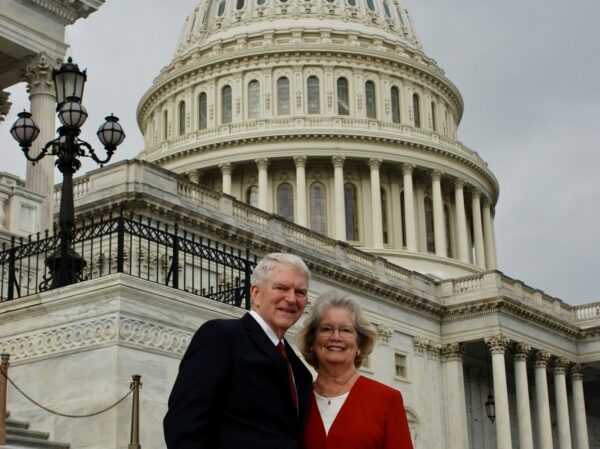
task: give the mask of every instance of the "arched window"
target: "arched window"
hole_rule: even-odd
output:
[[[357,198],[356,187],[351,183],[346,183],[344,186],[345,218],[346,232],[346,240],[351,241],[359,241],[358,224]]]
[[[223,15],[225,11],[226,4],[225,0],[224,0],[219,3],[218,8],[217,14],[219,17]]]
[[[400,202],[401,222],[402,226],[401,227],[401,231],[402,247],[406,247],[406,213],[405,215],[406,208],[405,195],[404,190],[403,190],[400,195]]]
[[[342,77],[337,79],[337,111],[338,115],[349,115],[349,99],[348,82],[346,78]]]
[[[413,97],[413,104],[414,122],[414,126],[418,128],[422,127],[421,126],[420,113],[420,99],[418,94],[414,92]]]
[[[386,16],[386,17],[391,18],[391,13],[388,2],[385,0],[383,2],[384,12]]]
[[[293,188],[289,183],[283,183],[278,186],[277,191],[277,213],[281,216],[287,220],[292,221],[294,220]]]
[[[424,204],[425,211],[426,239],[427,251],[432,253],[435,252],[435,240],[434,236],[433,213],[432,201],[429,197],[425,197]]]
[[[203,92],[198,95],[198,128],[203,129],[207,128],[207,94]]]
[[[432,101],[431,103],[431,107],[432,125],[432,129],[433,131],[437,131],[436,114],[436,107],[435,102]]]
[[[168,137],[168,112],[166,109],[163,113],[163,138],[165,141]]]
[[[320,102],[319,79],[315,76],[310,76],[307,80],[307,87],[308,109],[308,114],[316,114],[320,113]]]
[[[246,203],[252,206],[257,207],[258,207],[258,186],[256,185],[252,185],[247,189],[246,194]]]
[[[356,6],[356,0],[347,0],[348,5],[353,7]]]
[[[327,210],[325,186],[321,182],[316,182],[311,185],[309,190],[310,208],[310,227],[313,231],[321,233],[326,235],[327,231]]]
[[[405,25],[401,9],[398,6],[397,10],[399,21],[401,26],[404,27],[405,27]]]
[[[246,0],[236,0],[236,10],[240,10],[244,7],[245,1]]]
[[[184,101],[180,101],[178,110],[179,114],[178,120],[179,122],[179,134],[180,136],[185,134],[185,120],[186,108],[185,103]]]
[[[376,119],[376,100],[375,85],[373,81],[367,81],[365,84],[365,90],[366,106],[367,118]]]
[[[380,189],[381,203],[382,223],[383,239],[383,243],[388,244],[389,242],[389,236],[388,215],[387,198],[386,191],[382,188]]]
[[[394,85],[391,89],[391,97],[392,119],[393,123],[401,123],[400,106],[400,98],[399,89]]]
[[[265,4],[266,0],[256,0],[257,5],[259,5],[260,6]]]
[[[366,0],[366,2],[367,6],[370,11],[375,11],[375,5],[373,0]]]
[[[260,83],[256,80],[252,80],[248,85],[248,119],[255,119],[260,117]]]
[[[277,115],[290,115],[290,102],[289,83],[289,79],[286,77],[280,77],[277,81]]]
[[[221,95],[221,120],[223,124],[232,122],[232,90],[230,85],[226,85],[222,88]]]

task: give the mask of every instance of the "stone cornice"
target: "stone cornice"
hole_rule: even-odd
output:
[[[103,4],[105,0],[60,0],[56,1],[46,0],[24,0],[24,1],[43,13],[51,17],[57,21],[66,25],[74,23],[77,19],[86,17],[97,10]]]

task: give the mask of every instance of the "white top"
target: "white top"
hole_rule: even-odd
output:
[[[325,430],[326,434],[328,434],[330,428],[348,396],[349,392],[339,396],[329,398],[322,396],[315,392],[315,395],[317,404]]]
[[[266,322],[255,310],[251,310],[249,313],[257,322],[276,347],[280,341],[283,343],[283,339],[281,340],[279,339],[271,327]]]

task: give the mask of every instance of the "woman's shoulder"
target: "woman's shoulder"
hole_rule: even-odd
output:
[[[401,396],[399,391],[391,387],[373,379],[361,375],[358,380],[361,389],[369,394],[376,394],[380,396],[389,397],[394,397]]]

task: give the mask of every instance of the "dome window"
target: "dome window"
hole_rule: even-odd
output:
[[[356,0],[347,0],[347,4],[350,6],[355,7],[356,5]]]
[[[246,0],[236,0],[236,10],[240,10],[244,7],[245,1]]]
[[[394,85],[391,89],[391,97],[392,121],[395,123],[400,123],[400,98],[399,89]]]
[[[421,126],[420,109],[420,100],[419,96],[416,92],[414,95],[413,93],[413,109],[414,121],[414,125],[416,128],[420,128]]]
[[[357,196],[356,187],[351,183],[346,183],[344,186],[345,219],[346,229],[346,240],[351,241],[359,241],[358,224],[358,219]]]
[[[365,84],[366,112],[368,118],[372,119],[376,119],[376,98],[375,85],[373,81],[367,81]]]
[[[280,77],[277,81],[277,115],[290,115],[290,102],[289,83],[289,79],[286,77]]]
[[[327,231],[327,206],[325,186],[320,182],[316,182],[311,185],[309,190],[310,204],[310,229],[316,232],[326,235]]]
[[[206,93],[202,92],[198,97],[198,128],[203,129],[207,128],[207,97]]]
[[[397,11],[399,19],[400,25],[403,27],[405,27],[404,18],[403,20],[402,12],[400,8],[397,8]]]
[[[247,189],[246,194],[246,203],[254,207],[258,207],[258,186],[254,185],[252,185]]]
[[[433,131],[437,131],[436,111],[436,105],[432,100],[431,105],[431,123],[432,129]]]
[[[383,4],[384,10],[386,17],[391,18],[391,13],[388,2],[386,1],[384,1]]]
[[[218,6],[218,9],[217,14],[219,17],[223,15],[225,11],[226,3],[225,1],[221,1]]]
[[[256,0],[256,4],[259,6],[261,6],[265,4],[266,2],[266,0]]]
[[[367,7],[369,10],[370,11],[375,11],[375,5],[373,0],[366,0]]]
[[[179,135],[181,136],[185,134],[185,122],[186,110],[186,106],[184,101],[179,102],[179,115],[178,119],[179,123]]]
[[[223,124],[230,123],[232,120],[232,91],[231,86],[227,85],[222,88],[221,95],[221,119]]]
[[[260,117],[260,83],[256,80],[252,80],[248,85],[248,119],[256,119]]]
[[[349,97],[348,82],[346,78],[342,77],[337,80],[337,111],[338,115],[349,115]]]
[[[307,87],[308,109],[308,114],[320,114],[320,96],[319,79],[315,76],[310,76],[307,80]]]
[[[293,190],[290,183],[283,183],[278,186],[277,191],[277,214],[281,216],[287,220],[293,222],[294,218]]]

